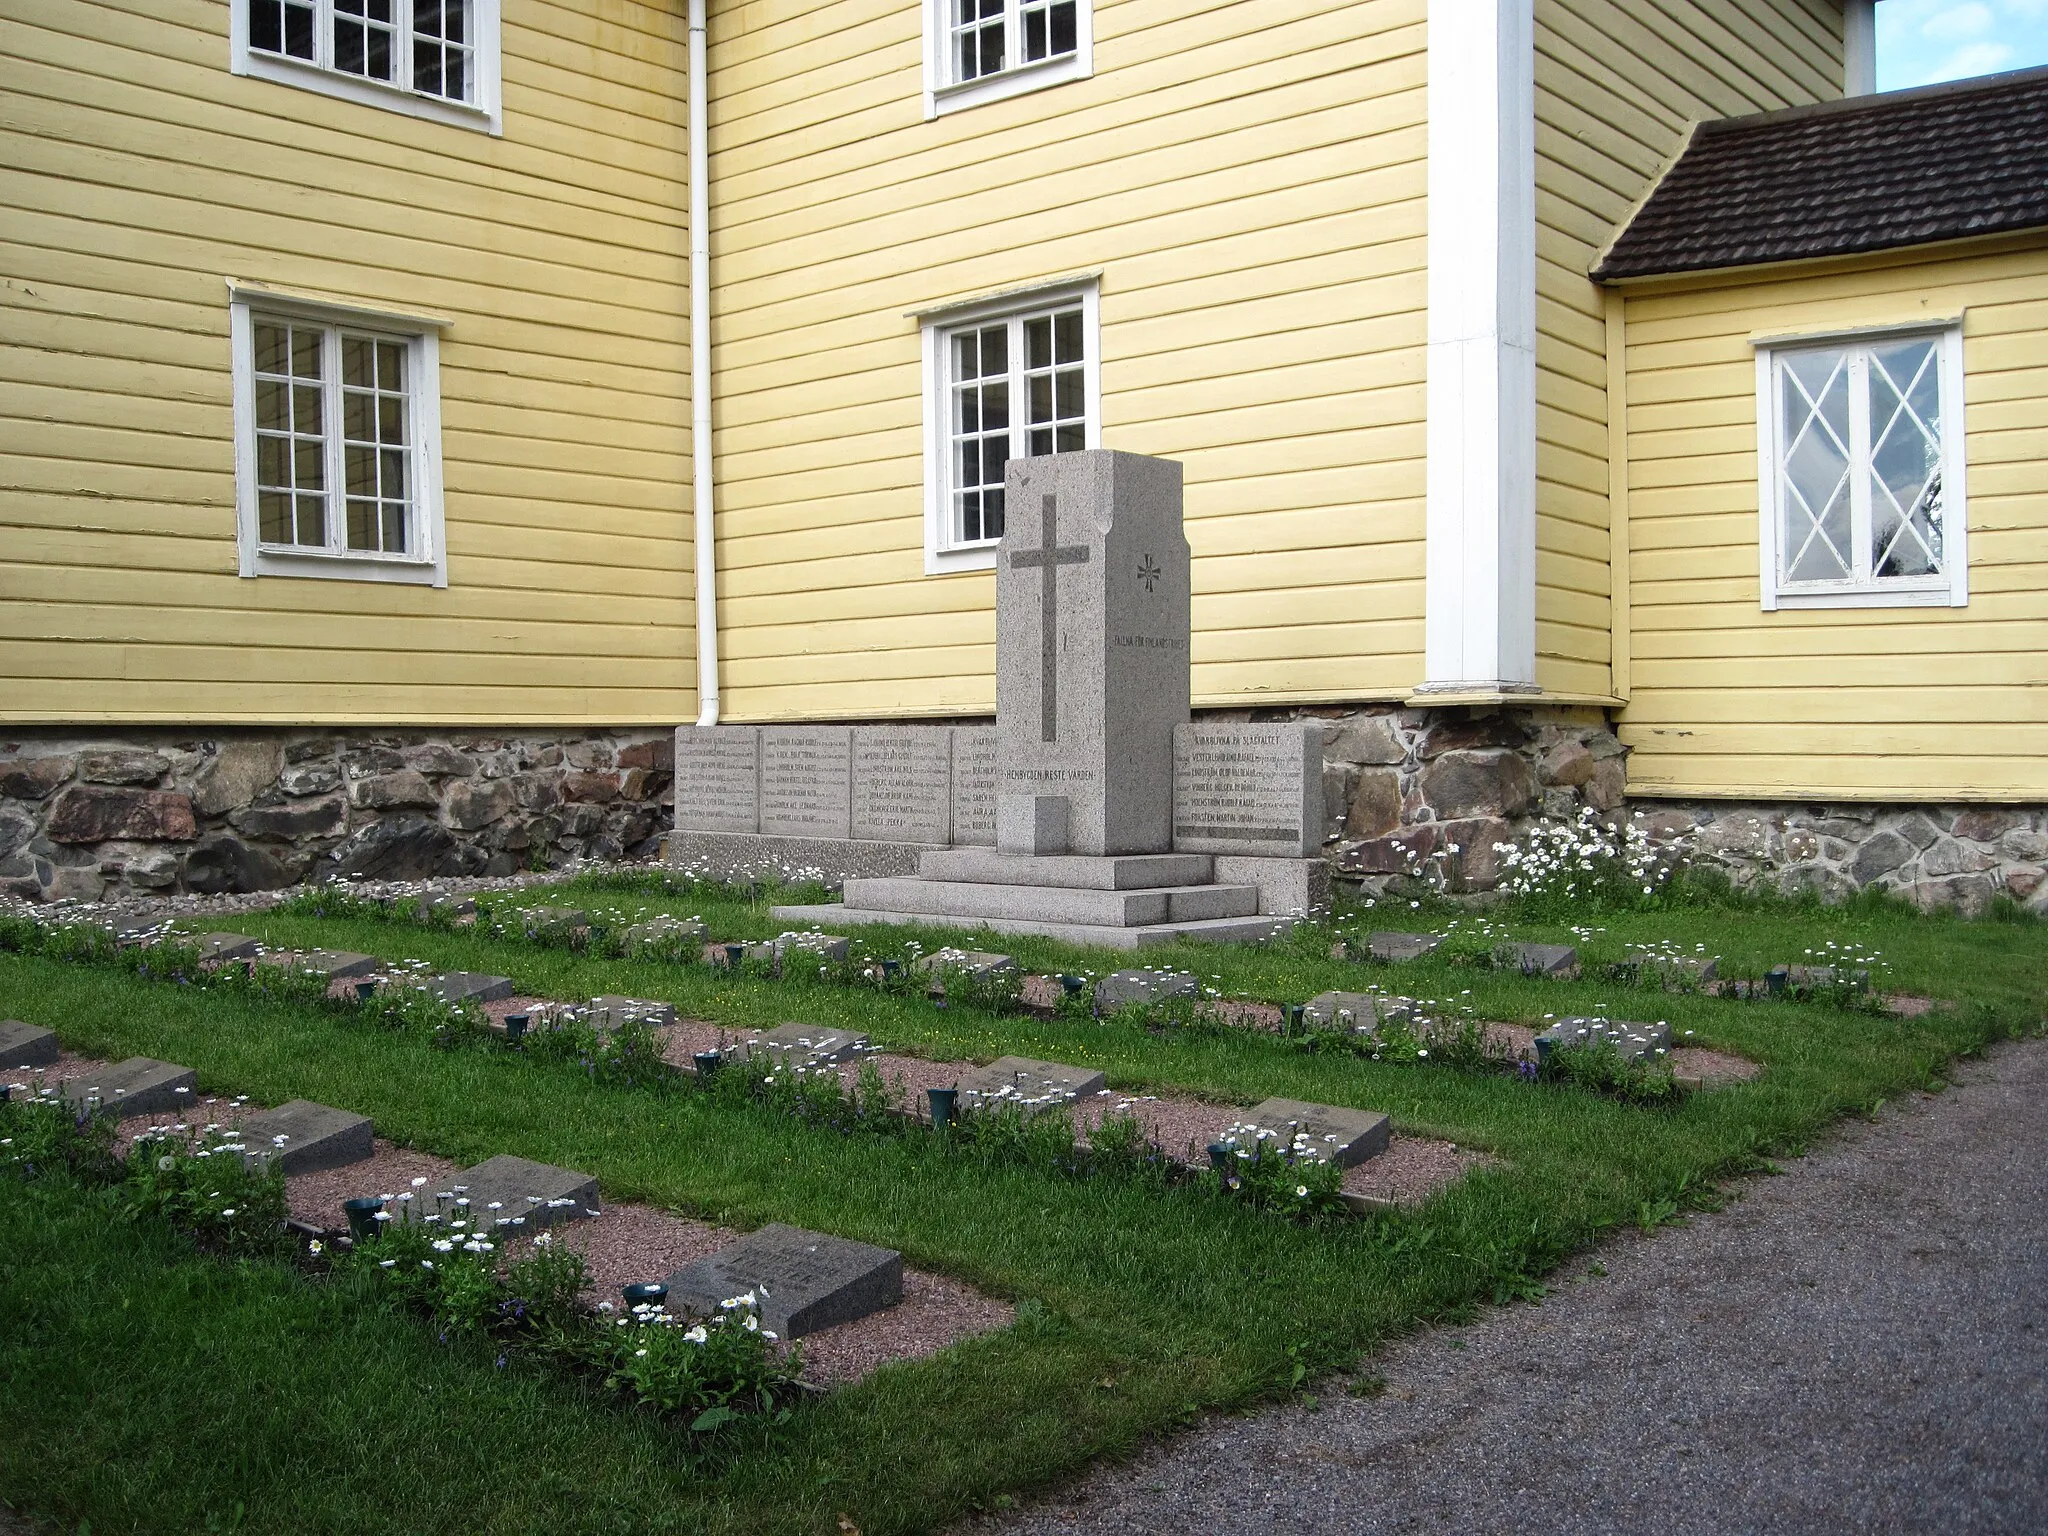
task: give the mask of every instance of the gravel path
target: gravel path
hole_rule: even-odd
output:
[[[1317,1412],[1291,1406],[1204,1427],[978,1528],[1017,1533],[1142,1532],[1699,1532],[2048,1531],[2048,1041],[2007,1045],[1963,1068],[1949,1092],[1909,1100],[1849,1127],[1777,1177],[1747,1181],[1726,1211],[1613,1245],[1564,1276],[1541,1307],[1518,1305],[1404,1341],[1373,1364],[1388,1386],[1378,1399],[1352,1399],[1335,1383]]]

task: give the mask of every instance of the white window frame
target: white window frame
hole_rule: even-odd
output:
[[[440,413],[439,338],[451,323],[442,317],[402,313],[230,279],[230,327],[239,574],[245,578],[276,576],[447,586]],[[327,473],[329,546],[321,550],[263,543],[259,516],[255,395],[254,326],[257,317],[341,329],[407,345],[410,384],[408,429],[413,480],[415,550],[399,555],[346,549],[346,517],[338,502],[344,482],[341,472],[341,390],[323,376]]]
[[[947,343],[952,331],[997,320],[1016,318],[1077,301],[1081,305],[1085,402],[1085,449],[1101,448],[1101,420],[1099,278],[1090,274],[945,304],[913,313],[921,328],[923,375],[925,458],[925,573],[931,575],[995,568],[998,539],[962,544],[952,538],[951,499],[952,482],[950,364]],[[1013,431],[1023,406],[1024,394],[1013,386]],[[1012,348],[1013,381],[1021,368],[1021,349]]]
[[[332,47],[331,0],[318,0],[315,25],[315,59],[310,61],[254,49],[249,42],[249,0],[229,0],[232,73],[308,90],[345,101],[498,136],[502,134],[500,42],[500,0],[469,0],[475,99],[468,103],[337,70],[328,62]],[[410,34],[411,0],[394,0],[401,53]]]
[[[1755,349],[1761,606],[1764,611],[1803,609],[1968,606],[1966,451],[1962,321],[1960,317],[1750,338]],[[1943,460],[1942,572],[1930,577],[1787,583],[1780,578],[1783,521],[1778,466],[1783,420],[1776,362],[1781,354],[1815,348],[1868,346],[1917,337],[1936,338],[1942,402],[1941,449]],[[1860,549],[1868,544],[1868,488],[1865,474],[1852,474],[1853,535]]]
[[[924,0],[924,116],[928,121],[948,114],[1092,76],[1092,0],[1076,0],[1076,50],[1071,54],[1029,63],[1014,63],[1005,70],[968,81],[954,81],[951,42],[953,0]],[[1022,58],[1019,0],[1005,0],[1005,23],[1010,38],[1005,57],[1014,60]]]

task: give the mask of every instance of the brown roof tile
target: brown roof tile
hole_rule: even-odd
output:
[[[1685,149],[1592,271],[1601,281],[1883,250],[1958,238],[2048,226],[2048,67],[1957,83],[1702,123]]]

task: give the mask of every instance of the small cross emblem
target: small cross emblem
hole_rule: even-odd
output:
[[[1058,546],[1057,541],[1055,496],[1045,495],[1042,500],[1042,543],[1039,549],[1014,551],[1008,559],[1012,568],[1039,568],[1041,572],[1041,667],[1042,742],[1057,741],[1057,595],[1056,572],[1058,565],[1087,563],[1090,553],[1086,546]]]
[[[1137,570],[1138,579],[1143,583],[1147,594],[1152,593],[1163,573],[1160,567],[1152,555],[1149,553],[1143,556]]]

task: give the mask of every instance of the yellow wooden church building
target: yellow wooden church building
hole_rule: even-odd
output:
[[[987,718],[994,706],[992,561],[1007,459],[1103,445],[1180,461],[1193,562],[1194,706],[1330,718],[1326,787],[1337,868],[1371,873],[1441,816],[1415,786],[1442,750],[1517,758],[1485,820],[1632,804],[1750,876],[1844,889],[1881,882],[1942,902],[2034,896],[2048,862],[2048,70],[1874,96],[1871,0],[149,0],[13,0],[0,44],[6,211],[0,251],[0,885],[36,897],[273,884],[320,874],[473,871],[650,848],[667,812],[667,732],[678,723]]]

